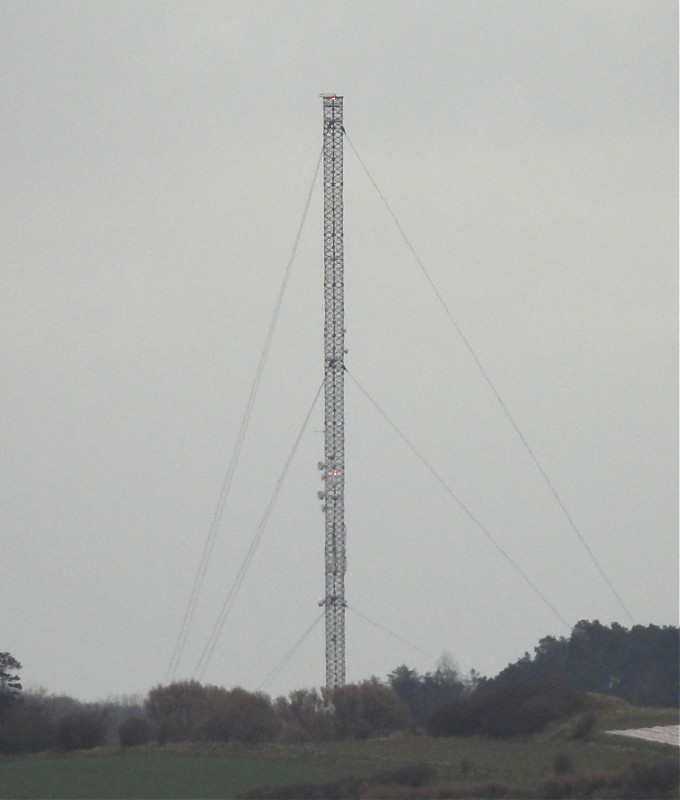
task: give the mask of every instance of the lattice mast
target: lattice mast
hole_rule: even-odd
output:
[[[343,97],[334,95],[323,95],[324,229],[324,284],[325,314],[324,333],[325,461],[321,466],[325,483],[324,498],[325,530],[325,598],[326,685],[329,690],[345,684],[345,601],[344,578],[346,570],[346,534],[344,514],[345,460],[344,445],[344,282],[343,231]]]

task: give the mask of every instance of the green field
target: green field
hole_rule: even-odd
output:
[[[46,756],[5,758],[0,763],[0,793],[3,798],[196,798],[237,797],[245,791],[258,785],[312,780],[319,781],[347,774],[342,768],[335,768],[326,761],[309,764],[302,753],[277,752],[273,747],[259,747],[248,750],[237,747],[217,748],[202,746],[193,748],[171,749],[102,750],[63,756]]]
[[[257,786],[301,782],[321,782],[352,775],[366,777],[414,763],[427,762],[436,769],[438,785],[473,786],[494,780],[536,793],[542,781],[552,774],[554,757],[559,753],[569,757],[577,773],[624,769],[632,762],[648,762],[677,759],[677,751],[670,747],[596,732],[589,741],[572,740],[568,723],[538,736],[508,740],[496,740],[479,737],[436,739],[426,736],[409,736],[353,742],[286,745],[205,745],[101,750],[62,755],[17,756],[0,758],[0,797],[6,798],[234,798]],[[599,715],[598,729],[648,726],[677,723],[677,712],[670,710],[648,710],[614,707]]]

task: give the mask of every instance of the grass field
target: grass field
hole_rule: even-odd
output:
[[[437,783],[470,787],[495,780],[535,793],[543,780],[551,775],[556,754],[568,757],[577,773],[621,769],[634,762],[678,759],[674,748],[622,737],[608,736],[601,730],[677,723],[678,714],[671,710],[646,710],[614,705],[599,714],[596,733],[587,741],[573,740],[568,724],[536,736],[507,740],[496,740],[479,737],[441,739],[419,736],[317,744],[241,746],[233,745],[204,745],[101,750],[64,755],[21,756],[0,758],[0,798],[234,798],[257,786],[299,782],[319,782],[352,775],[368,776],[419,762],[427,762],[437,770]]]
[[[137,749],[129,751],[113,750],[82,753],[64,756],[47,756],[7,758],[0,761],[0,793],[3,798],[226,798],[237,797],[245,791],[258,785],[305,781],[320,781],[348,774],[342,768],[334,769],[329,763],[308,764],[303,757],[279,757],[270,747],[246,749],[230,747],[217,748],[203,746],[183,749]]]

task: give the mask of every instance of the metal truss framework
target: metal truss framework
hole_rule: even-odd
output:
[[[329,690],[345,684],[345,599],[344,578],[346,570],[346,534],[344,512],[345,465],[344,440],[344,278],[343,233],[343,98],[335,95],[323,95],[324,229],[324,282],[325,316],[324,332],[325,462],[320,465],[324,482],[325,546],[325,589],[326,685]]]

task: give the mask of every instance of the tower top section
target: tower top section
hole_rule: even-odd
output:
[[[333,93],[325,94],[319,94],[323,99],[323,105],[326,106],[338,105],[342,105],[343,97],[342,95],[332,94]]]

